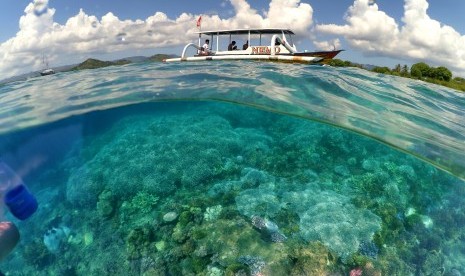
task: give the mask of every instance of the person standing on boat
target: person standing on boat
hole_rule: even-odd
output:
[[[204,55],[209,55],[210,51],[209,46],[209,39],[206,39],[204,45],[203,44],[201,54]]]
[[[237,50],[236,42],[234,41],[232,41],[228,46],[228,51]]]

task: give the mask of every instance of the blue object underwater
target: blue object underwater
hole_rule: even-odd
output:
[[[0,205],[2,200],[11,213],[17,218],[21,220],[24,220],[28,218],[33,214],[34,214],[38,207],[37,201],[33,194],[31,194],[23,183],[19,176],[16,175],[4,162],[0,162],[0,190],[4,193],[0,199]]]
[[[13,215],[20,220],[24,220],[28,218],[37,210],[38,206],[37,200],[35,198],[27,189],[24,185],[19,185],[6,193],[5,198],[5,203],[8,208]]]

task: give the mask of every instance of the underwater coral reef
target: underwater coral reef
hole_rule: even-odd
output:
[[[33,222],[22,227],[28,234],[14,254],[0,267],[4,270],[26,275],[316,275],[406,275],[465,275],[465,253],[460,245],[465,241],[464,183],[413,157],[396,151],[373,140],[327,125],[230,104],[208,103],[185,106],[174,112],[158,112],[120,115],[105,131],[88,133],[79,140],[65,157],[38,177],[35,187],[41,207]]]

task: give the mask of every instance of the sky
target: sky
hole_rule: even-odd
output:
[[[446,66],[457,76],[465,77],[465,0],[273,0],[269,1],[255,0],[206,0],[198,1],[176,0],[165,1],[145,0],[82,0],[78,1],[56,0],[2,0],[0,12],[0,79],[44,68],[42,56],[46,56],[51,67],[79,63],[90,57],[105,60],[141,55],[149,56],[158,53],[175,54],[180,55],[184,44],[196,41],[196,20],[202,15],[202,30],[269,27],[290,28],[296,33],[294,41],[298,50],[328,50],[334,47],[345,49],[337,58],[360,63],[392,67],[399,63],[410,65],[417,62],[425,62],[433,66]]]

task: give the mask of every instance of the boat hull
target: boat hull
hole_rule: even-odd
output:
[[[42,76],[50,75],[55,74],[55,71],[52,69],[47,69],[43,71],[39,74]]]
[[[219,60],[256,60],[273,61],[277,61],[297,63],[315,63],[319,62],[324,59],[320,57],[310,56],[282,55],[212,55],[210,56],[199,56],[180,58],[174,58],[163,60],[166,62],[192,61],[196,61]]]
[[[307,52],[303,52],[295,53],[292,55],[299,56],[306,56],[319,57],[323,58],[323,62],[325,62],[332,59],[342,51],[344,50],[335,50],[333,51],[325,51]]]

